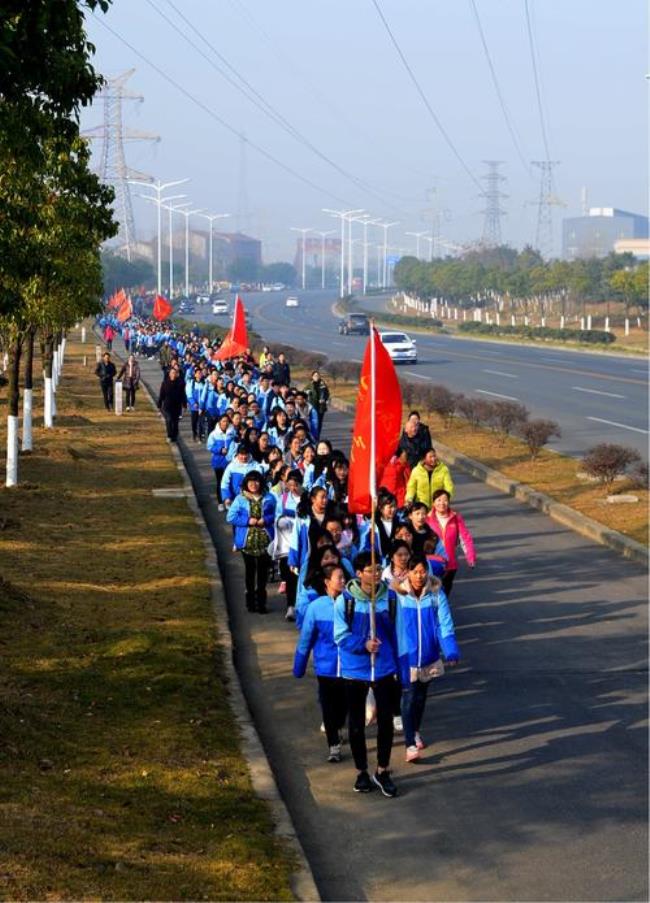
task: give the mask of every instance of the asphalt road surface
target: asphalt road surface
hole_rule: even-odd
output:
[[[443,336],[416,335],[419,357],[417,365],[400,365],[400,372],[411,379],[444,384],[453,390],[488,399],[513,399],[525,404],[533,416],[556,420],[562,428],[562,438],[551,442],[550,447],[578,458],[590,447],[603,441],[635,447],[647,460],[648,448],[648,364],[642,359],[482,341]],[[331,290],[298,293],[300,308],[285,308],[286,293],[249,293],[242,297],[251,315],[255,330],[268,340],[289,343],[305,349],[321,352],[335,359],[360,360],[367,340],[363,337],[337,335],[337,317],[331,312],[335,298]],[[383,307],[385,300],[368,298],[363,307]],[[227,322],[226,318],[201,315],[201,319]]]

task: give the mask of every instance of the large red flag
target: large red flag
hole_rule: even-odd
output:
[[[221,346],[213,356],[213,360],[223,360],[237,356],[245,353],[248,348],[248,339],[244,306],[239,294],[236,298],[233,319],[233,324],[229,333],[225,336]]]
[[[115,292],[108,301],[107,306],[108,309],[118,309],[121,305],[126,299],[126,295],[123,289],[119,289],[121,290]]]
[[[372,507],[372,499],[376,494],[385,467],[398,446],[402,419],[402,400],[400,384],[393,363],[376,330],[373,325],[365,353],[361,371],[351,449],[348,485],[348,508],[351,513],[369,514]]]
[[[122,292],[124,294],[124,298],[117,312],[117,318],[120,322],[124,322],[130,318],[133,314],[132,303],[130,297],[128,297]]]
[[[159,321],[163,321],[169,318],[173,312],[173,308],[172,304],[159,294],[157,294],[154,301],[153,310],[153,317]]]

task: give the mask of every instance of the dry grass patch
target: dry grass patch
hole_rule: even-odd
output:
[[[0,492],[0,545],[0,772],[3,788],[0,816],[0,888],[4,899],[228,899],[290,899],[289,876],[295,863],[273,834],[268,807],[254,795],[229,705],[220,649],[216,642],[201,540],[185,499],[153,498],[151,489],[180,485],[158,418],[140,393],[138,415],[118,418],[104,412],[91,363],[83,369],[81,345],[69,344],[65,373],[57,398],[59,413],[57,429],[46,431],[37,423],[34,454],[20,457],[22,486]]]

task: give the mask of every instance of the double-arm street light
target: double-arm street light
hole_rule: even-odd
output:
[[[199,216],[208,220],[210,224],[209,241],[209,293],[211,293],[213,289],[213,222],[217,219],[230,217],[229,213],[210,214],[202,213],[198,213]]]
[[[191,215],[199,214],[204,212],[203,208],[199,208],[188,210],[178,208],[174,208],[185,217],[185,297],[189,299],[189,219]]]
[[[383,256],[383,268],[382,287],[387,288],[387,272],[388,268],[387,263],[388,241],[388,229],[400,223],[397,220],[392,222],[385,223],[379,222],[377,225],[384,229]]]
[[[335,210],[328,208],[322,208],[323,211],[333,216],[340,218],[341,222],[341,237],[340,260],[340,272],[339,283],[340,289],[339,294],[342,299],[345,293],[345,222],[352,216],[363,213],[363,208],[345,211],[341,210]]]
[[[174,282],[173,279],[173,213],[176,211],[181,212],[183,209],[191,206],[191,201],[179,204],[162,204],[168,211],[169,215],[168,220],[169,242],[169,298],[172,299]]]
[[[321,236],[321,288],[325,289],[325,274],[326,270],[325,265],[325,240],[328,235],[334,234],[336,230],[320,231],[322,230],[312,230],[317,234]]]
[[[297,232],[302,234],[301,271],[302,269],[301,280],[302,290],[305,291],[306,277],[306,234],[312,231],[312,227],[301,228],[299,227],[290,227],[291,231]]]
[[[149,199],[155,203],[157,207],[157,285],[158,293],[162,294],[162,237],[161,208],[163,205],[163,200],[162,196],[163,192],[172,187],[189,182],[189,177],[184,179],[163,183],[159,179],[154,182],[150,183],[139,180],[129,180],[131,184],[137,185],[143,188],[150,188],[156,193],[156,197],[150,196]]]

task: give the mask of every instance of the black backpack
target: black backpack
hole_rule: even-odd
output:
[[[345,619],[350,629],[351,627],[355,612],[356,600],[351,594],[347,594],[344,596],[345,608]],[[389,590],[388,598],[389,614],[392,623],[395,623],[397,610],[397,595],[393,590]]]

